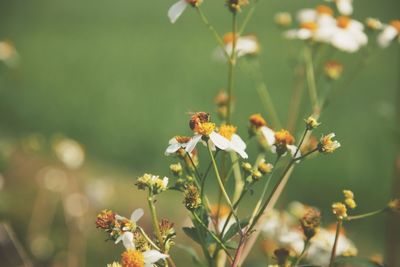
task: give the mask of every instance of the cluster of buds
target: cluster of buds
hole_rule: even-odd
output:
[[[136,249],[143,252],[151,249],[151,246],[149,242],[148,241],[139,230],[135,230],[134,232],[133,230],[134,238],[134,242]]]
[[[169,167],[172,174],[176,177],[181,177],[183,173],[183,169],[181,164],[179,162],[175,164],[171,164]]]
[[[162,179],[158,176],[150,174],[144,174],[144,175],[138,178],[136,184],[136,185],[140,190],[144,190],[147,188],[151,194],[158,194],[166,190],[167,188],[169,178],[165,177]]]
[[[262,176],[271,172],[273,168],[273,165],[265,162],[265,159],[262,159],[258,165],[257,168],[255,168],[248,162],[243,162],[242,164],[242,168],[249,178],[248,178],[247,182],[251,183],[255,181],[259,181],[262,177]]]
[[[242,7],[249,4],[249,1],[247,0],[227,0],[227,4],[228,8],[232,13],[236,13],[241,11]]]
[[[189,184],[185,187],[184,194],[184,203],[186,208],[191,211],[198,209],[200,207],[202,203],[199,190],[198,189],[195,185],[191,184]]]
[[[225,91],[221,90],[217,95],[214,100],[215,103],[217,107],[217,113],[222,120],[226,120],[228,112],[229,98],[229,97]]]
[[[338,80],[341,76],[343,72],[343,66],[340,62],[333,60],[329,60],[331,61],[327,61],[324,66],[324,72],[326,76],[329,80]]]
[[[343,190],[343,194],[345,199],[344,202],[348,208],[353,209],[357,207],[357,205],[354,199],[354,193],[352,191],[348,190]]]
[[[334,215],[336,215],[337,218],[341,220],[346,219],[348,215],[347,214],[347,210],[346,205],[340,202],[337,202],[332,204],[332,211]]]
[[[168,251],[171,246],[174,245],[174,240],[176,236],[176,232],[174,228],[174,223],[173,223],[166,219],[162,219],[160,223],[159,224],[160,233],[163,240],[163,243],[165,247],[166,251]]]
[[[305,121],[306,125],[306,129],[309,130],[313,130],[318,127],[321,123],[320,123],[313,117],[312,116],[308,117]]]
[[[301,226],[303,230],[303,232],[307,240],[310,240],[318,231],[320,224],[321,217],[321,213],[316,209],[314,208],[308,208],[305,214],[300,220]]]
[[[332,153],[342,145],[337,141],[332,139],[336,136],[335,135],[334,133],[330,133],[330,134],[323,136],[320,140],[318,146],[318,151],[322,153]]]

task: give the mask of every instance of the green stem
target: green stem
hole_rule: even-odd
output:
[[[336,231],[334,242],[331,254],[330,260],[329,267],[333,267],[334,265],[335,258],[337,246],[338,241],[340,233],[340,232],[342,225],[342,221],[340,218],[337,222]]]
[[[294,265],[294,266],[298,266],[304,256],[306,252],[309,247],[310,243],[310,239],[306,238],[308,239],[305,240],[304,247],[301,253],[297,259]]]
[[[236,41],[237,27],[237,16],[235,11],[232,16],[232,33],[233,37],[232,46],[232,50],[230,55],[228,59],[228,76],[227,93],[228,97],[227,112],[227,121],[228,125],[231,121],[232,105],[232,95],[234,80],[234,71],[236,52],[236,45],[237,39]]]
[[[309,94],[312,107],[313,111],[318,110],[318,101],[317,90],[316,86],[314,70],[313,63],[311,48],[311,47],[307,46],[304,51],[305,60],[306,66],[306,71]]]
[[[314,154],[313,153],[318,151],[318,148],[316,148],[312,150],[301,156],[294,159],[292,160],[297,161],[298,161],[303,159],[310,155],[310,154]]]
[[[363,214],[351,216],[346,217],[344,220],[349,221],[361,219],[365,218],[379,214],[388,210],[387,206],[386,208],[381,209],[371,212]]]
[[[257,88],[257,91],[259,95],[264,108],[266,111],[271,117],[273,123],[275,127],[280,128],[281,128],[281,123],[277,114],[275,106],[272,100],[272,98],[266,85],[263,81]]]
[[[255,0],[252,5],[245,18],[244,19],[244,20],[241,27],[240,28],[239,32],[238,32],[240,36],[243,33],[248,23],[254,14],[256,6],[256,5],[258,2],[258,0]]]
[[[161,250],[148,236],[143,229],[144,228],[142,228],[139,226],[137,226],[137,227],[143,236],[155,249],[160,251]]]

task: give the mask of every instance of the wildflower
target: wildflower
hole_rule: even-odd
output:
[[[395,212],[400,213],[400,199],[395,199],[391,201],[388,204],[389,209]]]
[[[383,28],[383,24],[382,23],[379,19],[375,18],[368,17],[365,21],[365,26],[366,24],[367,28],[373,31],[377,31],[382,29]]]
[[[265,160],[264,158],[258,165],[257,169],[259,169],[257,170],[263,174],[266,174],[271,172],[273,168],[273,165],[269,163],[266,163]]]
[[[385,48],[389,46],[391,42],[397,38],[399,38],[398,39],[400,43],[400,20],[394,20],[389,23],[389,24],[384,26],[382,32],[377,36],[378,44],[383,48]]]
[[[248,158],[248,156],[246,152],[245,153],[246,145],[239,135],[236,134],[237,128],[231,125],[225,124],[223,124],[219,127],[218,132],[219,134],[224,137],[228,140],[230,141],[230,150],[231,150],[237,153],[243,158]]]
[[[337,202],[332,204],[332,212],[336,215],[338,219],[343,219],[347,217],[347,210],[346,205],[342,204],[344,203]]]
[[[121,258],[122,266],[125,267],[152,267],[154,263],[162,259],[167,259],[168,255],[163,254],[156,250],[151,250],[143,252],[138,251],[133,249],[129,249],[122,253]]]
[[[61,138],[56,140],[53,144],[53,148],[57,157],[61,160],[61,162],[65,164],[68,168],[72,169],[76,169],[80,167],[83,163],[85,159],[85,152],[83,146],[76,141],[68,138]]]
[[[258,170],[253,170],[251,174],[254,181],[259,181],[261,178],[263,174]]]
[[[241,166],[242,166],[243,170],[248,173],[251,173],[253,167],[252,166],[249,162],[243,162]]]
[[[158,194],[166,190],[167,189],[168,181],[169,181],[168,177],[164,177],[163,179],[160,179],[159,176],[153,175],[147,173],[137,179],[136,186],[141,190],[148,188],[151,193],[154,194]]]
[[[189,5],[193,6],[191,7],[196,7],[200,5],[202,2],[202,0],[180,0],[174,4],[169,8],[168,12],[168,16],[170,20],[171,23],[175,23],[179,17],[180,17],[187,7]]]
[[[305,120],[306,126],[308,130],[312,130],[318,127],[321,123],[320,123],[313,117],[311,116],[309,117]]]
[[[166,150],[165,153],[167,156],[175,153],[178,152],[179,149],[184,148],[186,147],[191,138],[187,136],[175,136],[169,140],[169,145]]]
[[[320,225],[320,223],[321,215],[319,211],[314,208],[308,208],[307,212],[306,213],[300,221],[303,231],[304,234],[307,239],[308,240],[315,236],[317,232]]]
[[[114,262],[110,264],[107,264],[107,267],[123,267],[119,264],[121,263],[115,262]]]
[[[230,32],[224,35],[223,39],[225,52],[219,48],[216,49],[214,53],[214,58],[219,59],[224,59],[225,54],[232,55],[233,43],[235,40],[235,52],[237,57],[249,56],[253,56],[258,54],[260,50],[260,46],[257,37],[254,35],[249,35],[241,36],[235,35]]]
[[[363,46],[367,44],[368,40],[367,36],[364,32],[364,27],[362,23],[345,16],[341,16],[336,19],[336,27],[331,37],[331,44],[338,49],[348,53],[352,53],[357,51]]]
[[[343,70],[343,66],[340,62],[333,60],[329,60],[331,61],[327,61],[324,66],[324,70],[326,77],[327,77],[331,80],[337,80],[341,77]]]
[[[182,165],[179,162],[175,164],[171,164],[170,166],[170,170],[174,176],[179,177],[182,175],[183,171]]]
[[[332,153],[342,145],[337,141],[336,140],[332,140],[335,136],[335,134],[333,133],[329,133],[331,134],[326,135],[321,138],[319,143],[318,146],[318,151],[322,153]]]
[[[166,219],[162,219],[160,223],[159,222],[159,227],[162,239],[163,239],[163,243],[165,247],[166,251],[174,244],[174,238],[176,237],[176,233],[174,227],[173,229],[174,224]]]
[[[184,203],[186,208],[191,211],[198,209],[200,207],[202,203],[199,190],[198,189],[195,185],[191,184],[190,184],[186,186],[184,193]]]
[[[108,230],[112,228],[115,223],[115,216],[116,216],[114,212],[106,209],[106,210],[101,211],[97,216],[96,221],[96,228],[100,228],[106,230]]]
[[[137,225],[137,223],[144,213],[143,209],[140,208],[133,211],[129,219],[120,215],[115,215],[115,218],[120,226],[120,230],[124,233],[118,237],[115,242],[116,244],[120,242],[122,240],[123,242],[123,234],[127,233],[131,233],[128,231],[132,231],[136,229]]]
[[[292,16],[287,12],[280,12],[276,14],[275,13],[274,20],[275,22],[278,26],[285,27],[289,26],[292,22]]]
[[[298,153],[297,151],[299,149],[294,145],[293,144],[295,139],[294,138],[287,130],[282,129],[282,130],[275,132],[273,138],[272,135],[268,136],[264,133],[265,138],[266,137],[268,143],[268,139],[270,139],[271,143],[270,142],[272,152],[276,153],[279,155],[285,155],[288,150],[293,157],[294,157],[298,156],[299,152]],[[267,131],[266,132],[267,134],[271,134]],[[296,151],[298,154],[295,155]]]
[[[17,66],[19,57],[17,52],[13,45],[10,42],[6,41],[0,41],[0,61],[2,61],[7,65],[10,67],[12,67]]]
[[[248,5],[249,1],[247,0],[226,0],[228,8],[232,13],[240,12],[242,7],[243,6]]]
[[[325,0],[328,1],[335,2],[337,8],[339,12],[340,13],[347,16],[352,14],[353,12],[353,0]]]

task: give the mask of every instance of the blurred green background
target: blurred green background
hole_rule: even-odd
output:
[[[84,144],[87,155],[87,164],[77,175],[79,182],[95,181],[97,177],[108,177],[108,182],[116,187],[115,197],[105,204],[94,206],[95,211],[105,208],[112,208],[128,216],[133,208],[145,206],[144,196],[133,187],[134,177],[146,171],[168,176],[168,166],[172,161],[163,155],[168,139],[177,134],[190,134],[188,126],[188,112],[203,110],[214,112],[213,98],[226,84],[227,67],[211,58],[216,45],[214,40],[193,10],[188,9],[174,26],[170,24],[166,15],[167,10],[174,1],[77,1],[43,0],[31,1],[13,0],[0,3],[0,39],[12,40],[20,56],[20,65],[15,69],[7,69],[4,65],[0,66],[0,135],[5,140],[18,140],[36,132],[48,141],[55,133],[61,133]],[[359,203],[359,212],[379,208],[391,198],[395,151],[395,142],[399,137],[394,134],[395,122],[395,97],[399,82],[400,46],[396,44],[384,50],[377,49],[376,53],[343,95],[335,100],[321,119],[323,123],[317,135],[334,131],[343,147],[335,154],[306,162],[297,168],[278,206],[284,208],[289,201],[297,200],[320,207],[325,213],[324,222],[328,223],[334,220],[329,214],[330,203],[339,200],[342,188],[352,188]],[[273,15],[279,11],[294,11],[304,7],[312,7],[322,1],[261,1],[245,33],[256,33],[262,45],[260,60],[264,77],[283,121],[287,119],[290,94],[293,86],[293,68],[289,55],[301,46],[290,46],[281,37],[282,30],[274,26]],[[1,216],[12,224],[24,246],[29,247],[25,237],[32,210],[31,199],[38,197],[33,180],[39,167],[27,167],[26,171],[9,171],[21,165],[11,163],[2,167],[5,174],[5,184],[1,194]],[[349,237],[353,238],[363,256],[385,252],[386,216],[351,224],[348,228]],[[239,132],[245,137],[248,115],[264,111],[250,76],[238,69],[235,90],[237,105],[234,116],[234,123],[239,126]],[[120,250],[103,241],[106,237],[94,228],[94,212],[88,228],[87,266],[101,266],[117,258]],[[385,21],[399,17],[400,2],[396,0],[356,1],[354,17],[363,21],[367,17],[377,17]],[[220,34],[229,31],[230,17],[222,1],[205,1],[203,9]],[[51,235],[56,238],[52,255],[37,260],[39,266],[53,266],[54,257],[66,244],[63,219],[56,219]],[[178,194],[169,193],[160,200],[160,215],[171,218],[186,214]],[[345,62],[345,71],[355,67],[362,54],[336,54],[335,58]],[[41,167],[54,160],[45,153],[33,156]],[[173,214],[166,207],[174,206]],[[308,116],[306,111],[300,118]]]

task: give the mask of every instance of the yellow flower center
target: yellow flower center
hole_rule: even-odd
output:
[[[318,27],[317,23],[313,22],[303,22],[305,23],[301,23],[300,28],[305,29],[312,30],[310,31],[315,31]]]
[[[332,16],[334,12],[333,11],[329,6],[324,5],[320,5],[316,7],[316,10],[318,14],[323,14]]]
[[[294,143],[294,137],[286,130],[283,129],[275,133],[275,137],[276,141],[277,144],[290,145]]]
[[[121,254],[122,267],[144,267],[144,257],[142,253],[138,251],[134,250],[128,250]]]
[[[224,137],[229,140],[231,140],[234,133],[235,134],[237,130],[237,128],[231,125],[223,124],[220,127],[218,132]]]
[[[227,44],[233,43],[233,41],[236,37],[237,40],[238,36],[237,34],[233,34],[232,32],[229,32],[227,33],[223,36],[223,41],[226,45]]]
[[[187,136],[175,136],[176,141],[181,144],[189,142],[191,138]]]
[[[400,20],[394,20],[390,22],[390,25],[394,27],[400,35]]]
[[[343,16],[341,16],[336,19],[337,22],[337,26],[341,28],[346,28],[350,25],[351,19],[349,17]]]
[[[257,128],[264,126],[268,125],[267,124],[263,117],[259,114],[254,114],[249,117],[250,124],[253,125]]]
[[[195,6],[199,6],[202,2],[202,0],[185,0],[187,3],[195,7]]]
[[[215,128],[215,124],[210,122],[207,122],[203,123],[198,123],[195,128],[194,131],[204,136],[207,136],[213,132]]]

